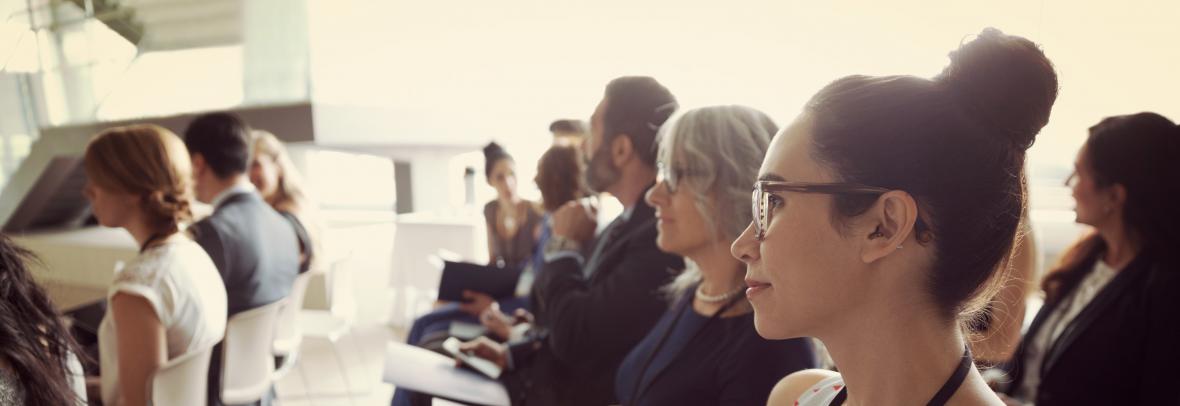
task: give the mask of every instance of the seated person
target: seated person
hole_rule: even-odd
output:
[[[300,251],[300,273],[312,270],[322,271],[326,265],[322,263],[321,229],[313,202],[306,195],[302,179],[291,160],[285,147],[272,133],[255,129],[251,134],[253,138],[253,154],[250,165],[249,178],[267,204],[289,221],[294,228],[298,239]]]
[[[647,202],[656,208],[658,237],[656,243],[662,251],[684,256],[687,269],[665,289],[674,305],[624,360],[614,381],[618,401],[627,405],[763,405],[778,379],[793,372],[818,366],[809,338],[769,341],[758,336],[754,326],[753,311],[745,297],[745,266],[728,252],[731,243],[752,218],[745,208],[749,201],[748,183],[757,177],[758,166],[777,127],[769,117],[755,109],[739,106],[718,106],[691,110],[664,126],[659,144],[660,170],[656,185],[647,192]]]
[[[522,315],[526,313],[529,292],[536,274],[541,271],[544,260],[543,246],[538,246],[534,255],[527,264],[517,287],[517,297],[496,302],[489,296],[476,292],[469,292],[475,306],[487,308],[478,320],[463,308],[473,304],[446,304],[415,320],[407,341],[416,345],[440,341],[446,338],[449,326],[455,321],[470,323],[483,322],[491,335],[501,341],[509,338],[511,326],[514,322],[502,313],[520,311]],[[535,181],[542,194],[542,205],[546,212],[540,223],[538,241],[541,245],[548,240],[551,233],[550,218],[553,211],[584,196],[586,192],[581,179],[581,160],[576,149],[570,146],[553,146],[544,153],[538,163],[538,169]],[[409,405],[408,394],[399,389],[395,394],[394,405]]]
[[[185,131],[185,143],[192,159],[197,200],[214,205],[214,212],[208,217],[194,224],[189,231],[213,261],[225,284],[228,302],[228,316],[278,301],[288,296],[300,268],[299,242],[291,223],[268,205],[250,183],[246,173],[249,167],[250,128],[239,118],[227,113],[211,113],[196,117]],[[220,388],[221,352],[220,345],[215,349],[210,368],[210,404],[220,405]],[[271,400],[268,396],[260,403],[268,405]]]
[[[37,261],[34,254],[12,242],[6,235],[0,234],[0,293],[0,332],[0,405],[85,405],[87,400],[79,369],[71,370],[70,365],[77,348],[70,333],[42,287],[37,284],[28,268],[28,263]]]
[[[623,213],[604,229],[591,246],[595,226],[593,214],[577,202],[567,203],[553,215],[552,236],[547,244],[544,268],[534,283],[531,299],[537,322],[524,339],[505,345],[483,337],[461,347],[508,369],[502,377],[514,404],[569,405],[601,405],[615,403],[614,377],[625,356],[646,335],[669,306],[666,298],[659,294],[660,287],[667,285],[684,266],[680,257],[660,251],[656,245],[656,221],[653,208],[642,200],[656,180],[656,132],[678,106],[670,91],[650,77],[622,77],[610,83],[591,120],[591,135],[585,142],[582,152],[591,156],[586,172],[587,185],[596,192],[610,192],[624,208]],[[592,247],[590,257],[582,258],[581,246]]]
[[[167,361],[191,352],[209,349],[222,340],[226,326],[226,289],[211,259],[202,248],[181,231],[183,224],[191,219],[191,168],[187,151],[179,138],[167,129],[152,125],[137,125],[110,129],[96,135],[86,148],[85,169],[88,181],[85,191],[95,216],[103,226],[125,228],[141,247],[139,255],[116,274],[108,294],[109,307],[99,329],[99,354],[101,369],[101,398],[106,405],[147,405],[152,375]]]
[[[1005,391],[1009,404],[1066,405],[1091,404],[1180,405],[1180,393],[1174,386],[1180,379],[1180,346],[1180,266],[1177,262],[1176,246],[1180,246],[1180,169],[1180,128],[1168,119],[1152,112],[1106,118],[1090,129],[1089,136],[1077,156],[1075,170],[1067,182],[1074,192],[1076,221],[1094,227],[1094,232],[1076,243],[1044,280],[1045,303],[1034,319],[1010,365],[1012,383]]]
[[[487,225],[489,258],[490,265],[501,267],[521,267],[531,258],[537,244],[537,234],[541,217],[532,202],[520,198],[517,192],[517,182],[514,159],[499,145],[493,142],[484,147],[485,165],[485,174],[489,185],[496,189],[497,199],[487,203],[483,211]],[[476,309],[475,315],[484,309]]]

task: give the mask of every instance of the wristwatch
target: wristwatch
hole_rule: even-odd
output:
[[[557,235],[552,235],[546,244],[544,251],[545,255],[549,255],[565,251],[570,251],[578,253],[581,253],[581,243],[575,240],[570,239]]]

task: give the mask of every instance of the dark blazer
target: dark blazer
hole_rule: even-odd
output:
[[[733,317],[715,318],[698,314],[691,308],[692,293],[678,301],[676,306],[668,311],[642,342],[632,350],[623,363],[616,378],[616,392],[621,403],[631,406],[642,405],[765,405],[772,388],[782,377],[800,370],[819,367],[810,339],[766,340],[759,336],[755,329],[752,312]]]
[[[540,326],[527,340],[511,346],[514,368],[503,379],[516,405],[605,405],[614,402],[614,376],[624,357],[647,333],[669,306],[658,290],[673,278],[684,267],[682,258],[659,251],[655,242],[657,234],[653,208],[641,201],[635,206],[629,219],[616,225],[621,229],[613,232],[608,228],[604,233],[613,235],[586,263],[590,278],[585,279],[581,262],[573,258],[565,258],[546,263],[532,290],[533,308]]]
[[[1144,252],[1118,273],[1081,313],[1066,328],[1042,360],[1042,374],[1035,403],[1040,406],[1097,404],[1124,405],[1180,405],[1180,392],[1175,387],[1180,381],[1180,268],[1165,265],[1155,260],[1150,253]],[[1010,365],[1013,381],[1009,394],[1020,396],[1019,388],[1024,372],[1025,350],[1057,305],[1053,303],[1041,308],[1021,343]],[[1081,277],[1063,287],[1070,293],[1079,285]],[[1092,269],[1097,258],[1096,254],[1085,262],[1085,269]]]
[[[213,214],[190,227],[193,236],[209,255],[220,273],[227,288],[228,312],[231,315],[277,301],[287,296],[300,269],[299,245],[294,228],[287,220],[269,206],[256,192],[242,192],[227,197],[215,210]]]
[[[294,280],[300,269],[299,246],[295,230],[287,220],[274,210],[256,192],[241,192],[229,196],[216,208],[213,214],[189,227],[193,237],[210,256],[222,277],[227,290],[228,312],[229,316],[283,299],[290,293]],[[210,362],[208,391],[210,405],[220,405],[221,359],[221,344],[217,344]],[[269,405],[272,399],[266,398],[260,404]]]

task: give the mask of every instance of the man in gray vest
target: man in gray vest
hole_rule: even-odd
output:
[[[196,117],[184,133],[185,142],[191,156],[197,200],[214,206],[213,214],[190,227],[191,234],[210,256],[222,277],[227,290],[229,316],[281,300],[289,294],[300,266],[298,241],[292,225],[266,203],[248,180],[247,172],[251,157],[250,128],[239,118],[229,113],[212,113]],[[210,405],[220,405],[221,371],[221,345],[217,345],[211,359],[208,385]],[[269,405],[273,399],[265,398],[260,404]]]

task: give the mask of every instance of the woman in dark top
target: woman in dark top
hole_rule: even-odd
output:
[[[625,359],[616,375],[616,396],[625,405],[763,405],[777,379],[795,371],[816,367],[817,361],[809,340],[767,341],[758,336],[754,326],[752,309],[744,296],[744,265],[729,254],[729,244],[751,220],[747,209],[749,195],[748,184],[755,176],[776,126],[764,113],[742,106],[717,106],[686,111],[661,134],[659,179],[646,198],[656,208],[659,249],[686,257],[687,270],[665,290],[676,303]]]
[[[1078,155],[1075,171],[1068,181],[1076,201],[1076,221],[1094,227],[1095,232],[1081,240],[1063,256],[1062,264],[1048,275],[1043,283],[1046,299],[1013,359],[1009,404],[1032,403],[1039,405],[1113,404],[1156,405],[1180,405],[1180,392],[1174,388],[1180,380],[1180,262],[1176,254],[1180,241],[1180,130],[1173,122],[1153,112],[1107,118],[1090,129],[1090,135]]]
[[[305,193],[301,178],[282,143],[271,133],[255,129],[252,133],[254,143],[249,178],[266,202],[287,219],[295,230],[300,246],[300,273],[312,270],[323,271],[325,265],[320,261],[322,250],[319,238],[321,233],[314,207]]]
[[[520,267],[532,258],[536,245],[541,219],[541,215],[532,202],[520,198],[517,193],[517,183],[514,159],[496,143],[492,142],[484,148],[485,162],[485,172],[488,184],[497,190],[497,199],[486,204],[483,211],[487,225],[490,264],[502,267]]]

